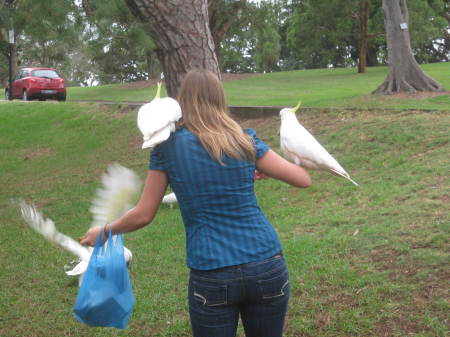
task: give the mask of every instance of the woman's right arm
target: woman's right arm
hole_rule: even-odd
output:
[[[256,166],[257,170],[270,177],[280,180],[289,184],[296,187],[303,188],[309,187],[312,183],[312,181],[308,173],[305,169],[290,162],[285,159],[272,150],[270,150],[256,160]]]

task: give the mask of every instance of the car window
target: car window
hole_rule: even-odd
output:
[[[60,77],[55,71],[51,70],[39,69],[41,70],[33,70],[31,74],[31,75],[36,77],[53,78],[58,78]]]

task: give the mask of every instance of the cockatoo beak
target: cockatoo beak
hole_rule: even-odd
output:
[[[157,85],[157,91],[154,99],[158,99],[160,98],[160,94],[162,83],[163,82],[158,82]]]
[[[299,102],[295,107],[291,109],[291,112],[296,113],[296,112],[299,108],[301,105],[301,101],[299,101]]]

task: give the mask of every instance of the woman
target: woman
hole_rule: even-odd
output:
[[[281,336],[289,297],[289,282],[288,273],[277,234],[258,206],[254,191],[255,169],[258,177],[265,176],[275,178],[297,187],[307,187],[312,183],[308,173],[302,168],[287,161],[271,150],[264,142],[257,138],[254,129],[243,130],[227,113],[227,108],[222,84],[214,74],[208,71],[195,69],[186,75],[179,91],[178,100],[183,113],[183,119],[179,127],[167,141],[158,145],[151,154],[150,167],[142,195],[136,207],[117,220],[106,226],[92,228],[81,239],[82,244],[94,244],[100,232],[111,229],[114,234],[133,231],[150,223],[153,219],[169,184],[177,196],[186,232],[187,264],[190,269],[188,296],[191,325],[195,337],[224,337],[235,336],[240,314],[247,337],[272,337]]]

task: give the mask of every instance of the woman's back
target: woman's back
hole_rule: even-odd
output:
[[[258,206],[254,192],[254,180],[255,162],[222,156],[223,166],[212,158],[195,135],[184,127],[174,133],[167,141],[156,148],[151,157],[150,169],[166,171],[170,185],[177,196],[186,231],[187,251],[187,264],[193,269],[212,269],[254,261],[271,256],[281,249],[276,233]],[[266,153],[270,148],[257,138],[254,130],[246,129],[245,133],[252,137],[257,158]]]

